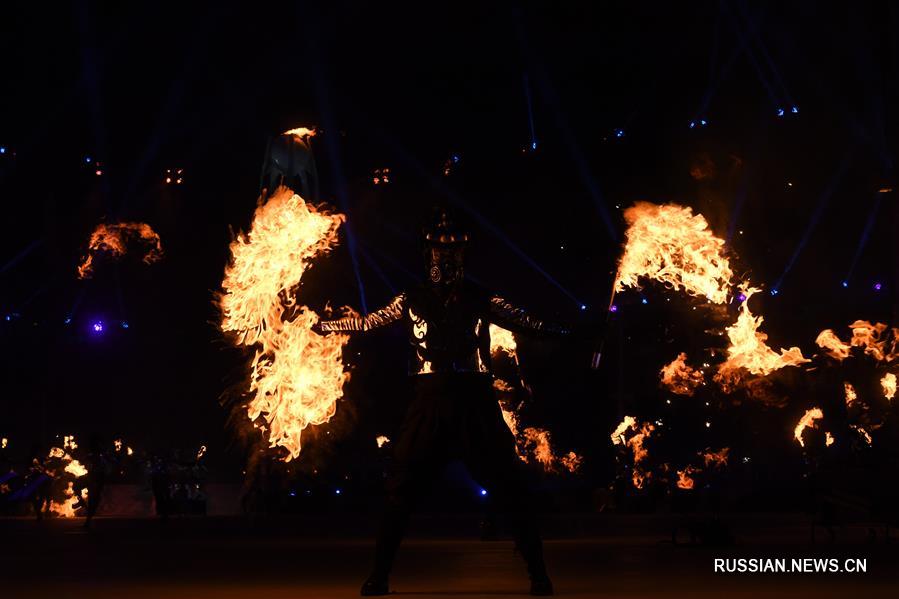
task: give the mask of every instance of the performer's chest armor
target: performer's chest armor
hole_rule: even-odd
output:
[[[411,350],[409,369],[411,374],[422,374],[452,372],[490,372],[488,326],[486,304],[477,294],[461,291],[446,301],[426,289],[411,294],[405,308],[404,320],[407,328]]]

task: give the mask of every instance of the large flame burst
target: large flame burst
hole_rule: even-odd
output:
[[[301,449],[301,434],[308,426],[325,423],[335,414],[337,401],[343,394],[343,387],[349,376],[342,363],[342,350],[348,339],[346,335],[332,334],[322,337],[311,330],[318,320],[315,313],[297,302],[296,291],[304,274],[315,258],[330,251],[338,242],[337,230],[346,218],[340,214],[330,214],[308,204],[298,195],[283,186],[257,208],[248,235],[239,234],[230,247],[232,260],[225,271],[220,302],[222,314],[221,330],[232,335],[236,344],[256,348],[248,392],[252,395],[246,407],[249,419],[267,434],[271,447],[283,447],[287,452],[286,461],[299,457]]]
[[[129,243],[133,240],[138,240],[144,247],[143,263],[151,264],[161,259],[163,254],[159,235],[146,223],[126,222],[109,224],[101,223],[92,233],[89,241],[87,254],[77,269],[79,279],[89,278],[93,272],[93,258],[100,252],[105,252],[115,259],[119,259],[125,255]]]
[[[714,235],[704,217],[699,214],[694,215],[691,208],[673,204],[657,205],[646,202],[637,202],[634,206],[625,210],[624,217],[628,227],[625,234],[627,241],[620,263],[614,289],[620,291],[627,287],[637,287],[641,277],[657,280],[677,290],[682,289],[691,295],[703,297],[716,304],[724,304],[727,300],[730,282],[733,275],[728,259],[724,254],[724,241]]]
[[[745,287],[741,290],[746,298],[742,303],[737,321],[726,329],[730,341],[727,360],[721,364],[715,378],[726,389],[740,380],[742,369],[756,375],[766,375],[785,366],[795,366],[811,361],[803,356],[801,350],[797,347],[781,349],[779,353],[771,349],[766,342],[768,335],[758,330],[764,320],[762,316],[754,316],[748,306],[750,297],[759,291],[759,288]]]

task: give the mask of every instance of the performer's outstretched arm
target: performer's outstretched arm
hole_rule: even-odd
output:
[[[320,321],[315,327],[321,333],[335,332],[362,332],[385,326],[402,318],[406,297],[405,293],[400,293],[388,305],[363,317],[346,317],[341,319]]]
[[[513,304],[501,297],[494,295],[490,299],[490,309],[489,316],[490,322],[515,333],[555,336],[565,336],[571,333],[569,328],[558,324],[546,322],[531,315],[524,309]]]

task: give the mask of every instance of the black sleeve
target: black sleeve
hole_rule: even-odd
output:
[[[531,315],[524,309],[514,305],[503,298],[493,294],[489,299],[489,319],[492,323],[516,333],[551,336],[563,336],[571,334],[569,328],[558,324],[545,322]]]

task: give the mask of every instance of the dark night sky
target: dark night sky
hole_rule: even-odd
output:
[[[847,289],[841,288],[881,186],[895,184],[898,10],[888,2],[730,2],[496,3],[389,6],[384,3],[246,4],[71,3],[56,9],[30,3],[4,6],[0,42],[4,83],[0,101],[0,189],[4,222],[0,253],[0,314],[18,315],[0,322],[4,367],[0,401],[0,433],[27,441],[71,430],[121,434],[144,445],[224,443],[224,415],[216,399],[242,360],[218,337],[212,295],[221,282],[231,228],[246,229],[257,197],[259,169],[268,136],[295,125],[317,124],[325,130],[314,142],[326,202],[345,198],[350,223],[372,260],[363,259],[361,275],[369,307],[383,302],[418,275],[417,228],[436,201],[462,202],[475,231],[471,273],[507,296],[562,319],[600,318],[623,228],[620,209],[639,199],[682,202],[705,214],[719,235],[735,231],[732,247],[738,269],[769,288],[780,278],[808,230],[807,241],[782,282],[780,295],[758,301],[773,345],[811,346],[816,332],[861,318],[895,321],[897,196],[883,199]],[[566,414],[594,404],[599,396],[629,397],[621,377],[656,372],[653,361],[641,372],[623,352],[597,379],[586,374],[583,347],[546,360],[547,347],[525,348],[523,360],[538,381],[556,366],[565,383],[546,386],[547,418],[576,440],[590,435]],[[101,266],[93,281],[76,281],[74,270],[92,228],[102,219],[145,220],[161,234],[166,258],[150,268],[133,261]],[[345,245],[309,276],[310,302],[360,303]],[[398,351],[360,365],[348,398],[385,394],[404,360],[389,336],[365,346],[389,345]],[[658,347],[658,328],[677,311],[655,307],[660,290],[647,289],[648,308],[635,292],[622,297],[621,326],[639,318],[644,346]],[[96,318],[129,324],[97,339],[86,331]],[[389,165],[395,178],[387,189],[370,185],[370,170]],[[163,168],[184,167],[186,183],[180,188],[162,185]],[[526,93],[530,94],[538,150],[524,153],[531,140]],[[698,182],[689,173],[698,164],[714,165],[715,176]],[[462,158],[453,176],[443,178],[441,164],[454,152]],[[83,163],[86,155],[103,162],[103,178]],[[800,113],[777,118],[776,107],[796,104]],[[710,125],[690,130],[688,122],[702,118]]]

